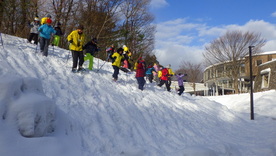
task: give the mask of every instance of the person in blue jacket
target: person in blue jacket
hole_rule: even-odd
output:
[[[48,45],[49,47],[51,35],[56,33],[56,31],[54,29],[51,25],[52,21],[51,19],[47,19],[46,22],[46,24],[42,25],[38,28],[40,39],[40,50],[42,54],[42,55],[47,57],[48,55]]]
[[[149,65],[146,71],[146,77],[149,81],[151,84],[153,80],[153,72],[156,72],[154,67],[151,65]]]

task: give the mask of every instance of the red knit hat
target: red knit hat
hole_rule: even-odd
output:
[[[48,18],[46,21],[46,23],[51,24],[52,22],[52,20]]]

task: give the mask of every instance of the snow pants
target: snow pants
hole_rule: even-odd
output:
[[[52,43],[54,46],[58,46],[60,41],[60,36],[56,35],[54,35],[54,38]]]
[[[76,69],[78,64],[79,64],[79,68],[82,67],[84,60],[84,56],[83,51],[73,51],[72,49],[71,53],[72,51],[73,64],[72,69]]]
[[[166,85],[167,91],[171,92],[170,91],[170,86],[168,82],[168,80],[160,80],[160,84],[157,85],[160,87],[164,84]]]
[[[113,65],[114,72],[112,76],[116,81],[118,78],[119,71],[119,67]]]
[[[43,56],[47,56],[46,57],[48,56],[48,48],[50,41],[50,39],[45,39],[47,38],[40,37],[40,51],[42,52]]]
[[[36,44],[37,46],[38,42],[38,34],[34,33],[30,33],[29,38],[28,36],[28,41],[31,43],[32,40],[34,40],[34,44]]]
[[[145,81],[144,77],[136,77],[138,84],[138,88],[141,90],[143,90],[144,86],[146,81]]]
[[[185,91],[184,86],[179,86],[178,93],[178,95],[181,95],[184,91],[184,89]]]
[[[88,69],[91,70],[93,69],[93,57],[94,59],[93,55],[89,54],[91,53],[86,53],[86,56],[84,57],[84,61],[90,60],[89,61]]]

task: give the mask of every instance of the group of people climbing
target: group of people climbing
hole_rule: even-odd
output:
[[[151,84],[154,80],[157,84],[157,86],[161,87],[165,84],[167,91],[171,92],[171,80],[172,76],[176,76],[178,80],[179,89],[177,90],[179,95],[183,94],[184,89],[183,80],[184,74],[178,73],[180,74],[175,75],[172,70],[170,65],[164,67],[158,63],[150,64],[146,67],[146,62],[140,56],[133,66],[133,63],[131,57],[132,54],[126,45],[124,45],[116,50],[112,44],[110,47],[106,49],[106,54],[107,56],[106,61],[112,61],[112,66],[114,71],[112,75],[114,81],[118,80],[119,71],[122,70],[125,72],[129,72],[132,67],[136,72],[135,76],[137,80],[139,90],[144,90],[144,86],[146,82],[145,77]],[[72,71],[73,73],[86,70],[83,66],[84,61],[89,61],[88,70],[93,70],[93,63],[94,55],[98,52],[97,39],[93,38],[85,44],[85,36],[83,32],[84,28],[84,25],[79,25],[76,30],[73,30],[67,37],[68,42],[70,43],[69,48],[72,54],[73,65],[72,66]],[[50,14],[43,18],[42,18],[40,22],[38,17],[35,17],[34,21],[28,25],[31,27],[30,34],[28,38],[28,42],[34,41],[34,45],[40,43],[40,50],[44,57],[48,55],[48,47],[50,43],[51,36],[54,35],[52,45],[58,47],[60,38],[63,34],[60,27],[61,24],[58,22],[55,28],[51,27],[52,22]]]
[[[57,46],[59,45],[60,37],[61,35],[62,37],[63,33],[60,26],[62,25],[60,24],[62,23],[58,22],[55,27],[52,27],[52,22],[51,15],[47,15],[47,16],[42,18],[40,22],[39,17],[35,17],[33,22],[30,22],[29,25],[30,29],[30,33],[27,40],[28,40],[29,43],[32,43],[33,40],[35,45],[36,44],[40,43],[40,50],[43,56],[48,56],[48,46],[50,45],[50,41],[52,34],[53,36],[52,46]]]
[[[184,82],[183,78],[185,75],[181,73],[177,74],[176,74],[172,71],[170,63],[169,65],[165,67],[159,64],[158,62],[153,65],[149,64],[147,68],[146,69],[146,64],[144,60],[141,58],[139,58],[135,66],[136,68],[136,77],[139,89],[142,90],[144,89],[144,84],[145,86],[146,80],[143,78],[146,77],[150,84],[151,82],[152,84],[153,80],[157,83],[157,86],[161,87],[165,84],[167,91],[170,92],[171,90],[171,86],[172,76],[176,76],[178,83],[179,88],[177,89],[178,95],[180,95],[185,91],[184,86],[183,82]]]

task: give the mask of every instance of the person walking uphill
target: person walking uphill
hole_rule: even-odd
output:
[[[170,91],[170,86],[168,82],[169,77],[168,79],[169,73],[167,68],[163,68],[161,71],[160,84],[157,85],[160,87],[164,84],[166,85],[167,91],[171,92]]]
[[[28,38],[28,42],[31,43],[32,40],[34,40],[34,44],[36,44],[37,46],[38,42],[38,32],[39,34],[38,29],[40,26],[40,22],[38,17],[35,17],[34,21],[29,24],[30,29],[31,27],[30,32],[30,34]]]
[[[145,89],[144,88],[145,82],[146,82],[144,78],[145,76],[145,61],[141,58],[139,58],[137,62],[136,71],[136,76],[135,76],[137,80],[138,84],[138,88],[141,90]]]
[[[173,75],[175,75],[171,68],[171,67],[170,63],[167,67],[168,73],[169,73],[168,76],[168,83],[170,87],[171,85],[171,79]]]
[[[51,19],[47,19],[46,22],[46,24],[42,25],[38,28],[40,39],[40,51],[42,52],[43,56],[48,56],[48,47],[50,43],[51,34],[55,34],[56,32],[52,26],[51,25],[52,21]]]
[[[85,50],[85,54],[84,61],[89,60],[89,62],[88,69],[91,70],[92,70],[93,66],[93,60],[94,56],[98,51],[97,43],[97,39],[95,38],[92,39],[92,40],[85,44],[86,45],[82,48]]]
[[[183,83],[184,79],[183,81],[184,74],[179,73],[178,75],[174,75],[177,77],[179,88],[177,91],[178,91],[178,95],[181,95],[184,91],[185,89]]]
[[[56,32],[54,36],[53,43],[52,41],[52,46],[59,46],[60,39],[63,34],[63,33],[60,27],[62,25],[60,24],[62,23],[58,22],[54,29],[56,30]]]
[[[151,65],[149,65],[146,71],[146,76],[150,83],[154,82],[153,81],[153,72],[156,72],[154,67]]]
[[[76,28],[78,29],[73,31],[68,35],[67,40],[69,41],[70,45],[70,49],[72,53],[73,62],[72,71],[72,72],[76,72],[84,70],[84,68],[82,66],[84,62],[83,46],[85,42],[84,41],[85,38],[83,32],[84,27],[81,25],[78,26],[80,27]],[[78,65],[78,70],[77,68]]]
[[[112,61],[112,66],[114,70],[114,72],[112,76],[114,81],[117,81],[118,79],[119,70],[121,65],[121,63],[124,59],[123,54],[122,56],[123,50],[124,49],[120,48],[116,50],[118,51],[116,52],[110,57]]]

